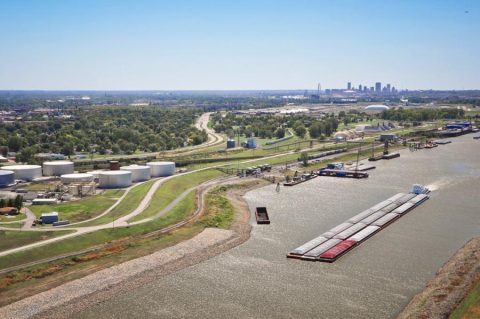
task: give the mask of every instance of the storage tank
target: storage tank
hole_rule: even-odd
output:
[[[61,180],[63,184],[78,183],[82,183],[91,182],[94,180],[94,176],[92,174],[84,173],[79,173],[75,174],[67,174],[61,175]]]
[[[5,170],[0,170],[0,187],[3,187],[8,186],[14,184],[14,173],[13,171]]]
[[[117,170],[119,171],[104,171],[99,174],[99,187],[104,188],[122,188],[130,186],[132,182],[132,173],[129,171]]]
[[[43,175],[46,176],[60,176],[66,174],[72,174],[74,171],[74,163],[70,161],[48,161],[43,163]]]
[[[175,163],[173,162],[164,161],[161,161],[157,162],[150,162],[146,164],[151,168],[151,176],[154,177],[161,177],[173,175],[175,172]]]
[[[120,170],[120,163],[117,161],[110,161],[109,164],[110,170]]]
[[[13,165],[9,166],[1,167],[2,170],[14,171],[14,178],[20,180],[31,181],[37,178],[43,177],[42,176],[42,170],[41,166],[37,165]]]
[[[87,174],[89,174],[93,176],[95,178],[93,179],[98,179],[100,174],[101,173],[106,171],[100,170],[95,170],[93,171],[88,171]]]
[[[130,165],[131,166],[126,166],[120,167],[120,170],[125,171],[130,171],[132,174],[132,182],[138,182],[145,181],[149,179],[150,179],[151,174],[151,170],[150,166]]]

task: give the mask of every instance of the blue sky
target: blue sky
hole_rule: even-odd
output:
[[[347,81],[370,86],[376,81],[391,83],[399,88],[422,89],[480,89],[480,1],[459,0],[455,1],[426,0],[408,1],[299,0],[215,1],[84,0],[80,1],[66,0],[0,0],[0,89],[42,89],[151,90],[282,89],[298,89],[315,88],[320,81],[323,88],[344,87]]]

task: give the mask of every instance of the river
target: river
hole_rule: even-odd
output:
[[[453,143],[432,149],[413,152],[403,150],[399,159],[375,162],[377,169],[370,171],[369,179],[361,180],[321,177],[290,188],[284,187],[277,194],[274,184],[248,193],[246,197],[252,212],[255,206],[267,206],[272,223],[268,225],[253,225],[251,238],[244,244],[207,261],[163,277],[77,314],[78,318],[394,318],[427,283],[450,257],[471,238],[480,235],[480,141],[473,140],[471,134],[452,139]],[[333,263],[310,262],[285,258],[287,252],[346,220],[361,211],[399,192],[408,192],[413,182],[428,185],[433,191],[429,200]]]

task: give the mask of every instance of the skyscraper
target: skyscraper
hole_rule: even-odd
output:
[[[376,82],[375,85],[375,92],[377,93],[381,93],[382,88],[381,86],[381,82]]]
[[[390,93],[391,91],[391,85],[388,83],[386,86],[387,92]]]
[[[347,90],[351,90],[352,84],[351,86],[351,82],[348,82],[347,85]]]

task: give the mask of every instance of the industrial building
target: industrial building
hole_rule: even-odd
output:
[[[175,164],[174,162],[164,161],[161,161],[157,162],[150,162],[146,164],[151,168],[151,176],[154,177],[161,177],[170,176],[174,174],[175,172]]]
[[[48,161],[43,163],[43,175],[46,176],[60,176],[66,174],[70,174],[74,173],[74,163],[70,161]]]
[[[130,186],[132,183],[132,173],[129,171],[119,170],[117,171],[106,171],[100,172],[99,177],[99,188],[122,188]]]
[[[0,187],[6,187],[10,185],[14,184],[14,178],[15,180],[14,173],[15,172],[8,170],[0,170]]]
[[[120,170],[124,171],[128,171],[132,173],[132,182],[139,182],[148,180],[151,176],[151,168],[150,166],[130,165],[131,166],[126,166],[120,167]]]
[[[43,224],[52,224],[59,221],[59,219],[58,212],[53,212],[49,213],[42,213],[40,219]]]
[[[0,169],[14,172],[14,178],[18,180],[32,181],[33,180],[42,177],[42,167],[38,165],[13,165],[9,166],[5,166],[0,168]]]

